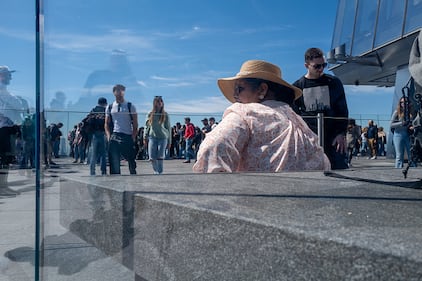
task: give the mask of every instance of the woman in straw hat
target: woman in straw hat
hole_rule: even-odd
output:
[[[330,170],[330,162],[319,145],[317,136],[311,131],[303,120],[290,107],[294,100],[302,95],[301,90],[291,85],[282,79],[280,67],[267,62],[256,60],[245,61],[241,67],[240,72],[234,77],[219,79],[218,86],[223,94],[232,104],[224,113],[222,121],[207,136],[200,146],[196,162],[192,169],[196,172],[212,173],[217,172],[263,171],[270,172],[306,170]]]

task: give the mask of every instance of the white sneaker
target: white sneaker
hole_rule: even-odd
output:
[[[370,158],[372,160],[377,159],[377,156],[374,156]]]

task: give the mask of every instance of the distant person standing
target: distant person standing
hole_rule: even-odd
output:
[[[35,124],[35,115],[31,115],[33,116],[27,116],[24,121],[21,127],[22,137],[22,138],[24,142],[23,146],[24,156],[22,160],[21,167],[25,169],[28,168],[28,160],[29,162],[29,167],[31,168],[35,168],[35,131],[36,133]]]
[[[294,108],[297,113],[302,116],[309,116],[312,118],[304,118],[309,127],[316,133],[318,133],[316,116],[321,112],[325,118],[324,121],[324,151],[330,160],[332,169],[348,169],[346,153],[346,144],[345,135],[347,130],[348,120],[348,109],[343,85],[339,79],[333,76],[324,73],[324,69],[327,65],[324,59],[323,52],[318,48],[309,48],[305,53],[305,66],[307,73],[295,82],[294,81],[293,85],[303,90],[303,96],[296,100],[294,104]]]
[[[74,145],[73,144],[75,139],[77,127],[77,125],[74,125],[73,129],[70,131],[68,133],[67,140],[68,138],[68,143],[70,147],[70,151],[69,156],[73,158],[75,155]]]
[[[88,116],[88,120],[89,120],[87,125],[91,127],[90,130],[92,132],[91,147],[90,151],[91,156],[90,163],[90,175],[96,175],[96,166],[98,159],[100,163],[101,174],[106,176],[106,149],[105,126],[105,110],[107,106],[107,99],[101,96],[98,100],[98,104],[93,108]]]
[[[163,174],[163,164],[165,156],[166,149],[169,149],[172,141],[172,130],[169,117],[167,113],[164,109],[164,104],[163,100],[161,96],[156,96],[153,101],[153,107],[151,111],[148,115],[144,135],[144,145],[148,147],[148,151],[149,159],[151,162],[154,174]]]
[[[387,142],[386,136],[387,137],[383,127],[379,127],[378,131],[377,146],[377,152],[379,156],[384,156],[386,155],[385,146]]]
[[[210,117],[209,119],[209,123],[211,127],[211,130],[213,130],[217,125],[214,117]]]
[[[377,159],[377,147],[378,129],[376,125],[375,125],[373,120],[369,120],[368,123],[367,139],[369,148],[370,154],[368,157],[368,159],[373,159],[371,160]]]
[[[203,126],[201,130],[201,139],[202,141],[205,137],[207,133],[211,131],[211,125],[209,123],[207,118],[204,118],[204,119],[200,121],[203,123]]]
[[[59,122],[58,124],[53,123],[48,126],[47,131],[48,142],[47,145],[47,157],[48,163],[46,164],[53,165],[57,165],[56,163],[52,161],[52,157],[54,154],[55,158],[57,158],[59,149],[60,138],[62,135],[62,133],[60,129],[63,127],[63,123]]]
[[[122,84],[118,84],[113,87],[113,93],[115,97],[115,101],[107,107],[105,121],[105,131],[107,138],[109,141],[109,150],[110,174],[121,174],[120,165],[121,155],[128,161],[130,175],[136,174],[136,160],[135,143],[137,135],[138,123],[138,119],[135,106],[132,103],[125,101],[124,97],[126,88]]]
[[[190,117],[185,117],[185,129],[184,133],[185,147],[185,158],[186,160],[182,163],[190,163],[191,161],[195,156],[192,145],[196,134],[194,125],[191,122],[191,121]]]

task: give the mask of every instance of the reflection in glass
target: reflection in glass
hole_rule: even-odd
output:
[[[8,66],[0,66],[0,112],[3,116],[8,118],[12,123],[17,125],[21,125],[26,113],[28,113],[29,109],[28,102],[24,99],[11,93],[7,88],[10,83],[12,79],[12,74],[16,70],[10,70]]]
[[[335,25],[335,28],[333,36],[332,49],[345,43],[346,45],[346,54],[350,54],[353,30],[357,0],[349,1],[351,0],[340,0],[339,3]]]
[[[375,25],[377,14],[377,1],[358,1],[358,8],[356,17],[356,21],[354,34],[354,38],[352,50],[352,55],[358,55],[362,53],[372,49],[373,38],[374,38]]]
[[[405,33],[408,33],[413,31],[421,27],[422,23],[422,0],[408,0],[408,2],[405,27]]]
[[[389,0],[381,0],[380,2],[379,17],[377,27],[377,31],[375,41],[375,47],[379,46],[392,40],[398,38],[402,35],[402,30],[404,15],[405,1]]]

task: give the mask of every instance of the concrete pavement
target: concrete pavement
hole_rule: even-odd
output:
[[[89,175],[89,169],[88,165],[72,164],[68,157],[55,161],[60,165],[44,170],[42,197],[43,218],[43,231],[42,235],[45,248],[44,259],[44,266],[42,270],[42,280],[133,280],[133,272],[103,252],[72,233],[61,225],[59,217],[61,209],[59,200],[60,194],[60,176],[78,177],[87,181],[93,179]],[[11,170],[9,177],[10,188],[20,192],[16,197],[0,196],[0,266],[0,280],[33,280],[34,274],[33,260],[34,250],[34,241],[35,197],[34,186],[35,178],[33,172],[29,170]],[[382,158],[375,160],[361,158],[352,160],[353,167],[349,170],[331,173],[328,177],[337,179],[345,185],[355,186],[350,182],[360,182],[370,186],[371,184],[389,188],[387,192],[394,192],[399,198],[401,193],[405,199],[420,194],[420,179],[422,175],[422,168],[411,168],[407,179],[403,179],[400,169],[392,169],[394,160]],[[164,165],[164,170],[168,177],[162,176],[175,182],[179,175],[184,177],[191,172],[192,164],[185,164],[180,160],[167,160]],[[147,181],[161,177],[153,175],[149,162],[145,161],[138,161],[138,174],[137,181]],[[299,177],[304,186],[312,185],[315,180],[306,173],[296,173],[295,177]],[[116,177],[105,177],[97,176],[99,182],[112,182]],[[416,249],[421,247],[421,240],[414,240]],[[410,225],[416,231],[421,230],[421,225]],[[122,166],[122,173],[128,175],[127,166]],[[204,180],[204,184],[209,183],[209,178]],[[130,176],[124,178],[129,180]]]

